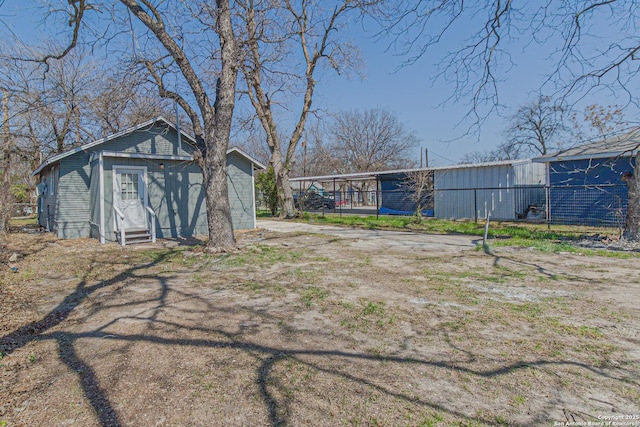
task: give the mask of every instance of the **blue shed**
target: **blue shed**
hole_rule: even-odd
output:
[[[425,192],[420,205],[424,208],[422,214],[426,216],[433,216],[433,172],[428,169],[409,169],[405,170],[389,171],[378,172],[378,178],[382,194],[380,206],[380,214],[387,214],[412,215],[416,210],[416,202],[411,184],[412,178],[412,174],[428,173],[428,188]]]
[[[38,223],[61,238],[93,237],[101,242],[116,241],[122,244],[137,241],[155,241],[155,238],[182,237],[207,233],[207,221],[202,172],[193,157],[195,142],[193,138],[162,117],[157,117],[141,124],[54,156],[43,163],[32,174],[40,177],[38,188]],[[263,165],[237,148],[227,150],[227,179],[233,226],[235,230],[255,228],[254,169],[263,169]]]
[[[550,221],[555,223],[572,224],[616,226],[624,223],[628,203],[627,186],[622,178],[625,173],[632,173],[635,169],[635,156],[640,145],[640,129],[636,129],[628,133],[593,143],[578,146],[534,159],[535,162],[546,163],[549,177],[549,211]]]

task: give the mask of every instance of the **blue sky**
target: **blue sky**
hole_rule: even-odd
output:
[[[375,41],[355,25],[350,31],[350,35],[361,49],[365,60],[365,67],[362,71],[366,77],[362,80],[354,75],[348,78],[324,71],[321,75],[313,106],[333,111],[379,107],[395,112],[409,131],[414,131],[420,140],[422,148],[428,148],[430,152],[430,165],[438,166],[456,163],[466,153],[493,149],[503,140],[502,133],[506,125],[506,119],[495,114],[489,117],[479,133],[465,135],[466,125],[459,125],[470,108],[464,101],[443,103],[454,91],[453,85],[441,80],[433,81],[436,74],[435,65],[446,51],[454,49],[465,38],[460,32],[449,35],[437,49],[428,52],[414,64],[398,69],[404,58],[389,51],[384,43]],[[536,92],[549,68],[548,52],[535,45],[510,51],[515,67],[500,73],[500,102],[507,107],[505,114],[534,98]],[[0,10],[1,19],[10,25],[22,38],[38,37],[36,4],[25,10],[24,0],[5,0]],[[596,103],[604,105],[616,103],[615,99],[601,94],[587,97],[581,101],[581,105]],[[416,148],[416,162],[419,155]]]
[[[492,150],[504,140],[503,133],[508,123],[508,116],[520,106],[536,98],[541,86],[555,65],[549,47],[526,43],[524,39],[515,42],[508,51],[513,64],[505,64],[496,74],[499,79],[499,98],[502,105],[501,114],[492,113],[478,132],[466,133],[470,123],[467,116],[469,110],[468,99],[444,102],[455,93],[455,86],[450,82],[435,78],[438,72],[436,65],[447,51],[456,50],[468,35],[457,33],[451,34],[435,49],[429,51],[412,65],[398,68],[406,58],[387,50],[387,45],[368,37],[358,30],[354,30],[355,36],[366,60],[365,79],[331,77],[321,82],[319,89],[321,96],[318,104],[340,109],[380,107],[394,111],[406,125],[408,129],[415,131],[421,141],[421,145],[430,151],[430,165],[439,166],[457,163],[467,152]],[[576,108],[580,109],[591,104],[610,105],[619,103],[616,98],[602,91],[587,96],[576,103]]]

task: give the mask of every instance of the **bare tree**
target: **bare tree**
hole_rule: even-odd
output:
[[[312,112],[311,106],[316,86],[316,76],[319,68],[325,63],[339,73],[358,64],[357,51],[349,44],[340,40],[341,30],[347,16],[360,10],[364,2],[354,2],[350,0],[343,0],[336,3],[312,0],[300,2],[289,1],[277,2],[248,0],[240,3],[245,7],[243,13],[246,30],[246,61],[241,68],[247,85],[247,93],[265,133],[270,152],[270,164],[274,171],[278,193],[281,217],[289,218],[294,216],[295,210],[289,177],[298,144],[303,136],[308,117]],[[278,112],[282,110],[295,111],[293,126],[287,137],[278,122]],[[299,94],[299,99],[291,101],[292,94]],[[299,63],[295,60],[299,55],[293,52],[301,52]]]
[[[306,148],[307,152],[306,157],[303,161],[305,167],[303,172],[298,166],[297,175],[300,176],[304,175],[308,176],[329,175],[340,173],[342,166],[342,160],[332,152],[330,136],[326,126],[326,121],[317,121],[307,128],[305,134]]]
[[[519,108],[510,119],[510,123],[505,132],[506,140],[493,150],[470,152],[462,157],[460,164],[478,163],[517,159],[547,154],[553,151],[561,149],[569,145],[577,145],[608,138],[622,133],[629,130],[629,124],[624,118],[624,114],[620,106],[602,106],[595,104],[590,105],[585,108],[584,112],[580,113],[574,111],[568,120],[568,107],[554,106],[548,98],[537,98],[536,100]]]
[[[513,145],[505,143],[501,143],[496,149],[485,151],[475,151],[465,154],[461,159],[459,163],[462,164],[469,164],[502,161],[513,160],[522,158],[522,156],[519,145]]]
[[[434,186],[433,177],[433,171],[427,170],[426,169],[407,172],[405,180],[400,184],[400,189],[405,192],[407,199],[415,205],[414,218],[414,222],[418,224],[422,222],[423,212],[429,205],[433,203]]]
[[[117,71],[112,75],[105,76],[93,90],[87,113],[93,121],[94,134],[102,136],[114,133],[145,121],[152,117],[158,116],[173,117],[175,113],[173,102],[159,97],[153,85],[148,83],[145,75],[132,69],[128,69],[127,64],[121,64],[125,68],[123,72]]]
[[[11,92],[14,106],[12,114],[14,118],[13,122],[18,134],[23,137],[32,137],[32,142],[39,147],[31,151],[38,159],[41,152],[45,157],[51,153],[59,153],[74,145],[78,145],[92,138],[91,122],[87,121],[88,114],[83,113],[88,110],[99,79],[96,74],[97,64],[81,49],[73,51],[61,59],[50,59],[46,68],[37,63],[18,60],[9,57],[19,55],[41,56],[44,52],[59,49],[59,45],[49,43],[45,49],[31,49],[17,42],[8,48],[4,48],[2,54],[4,58],[0,79]]]
[[[452,51],[441,60],[439,76],[455,85],[454,100],[465,99],[469,101],[469,112],[475,126],[480,126],[488,114],[500,108],[499,93],[500,81],[514,64],[509,49],[535,44],[547,49],[549,72],[539,91],[554,94],[554,99],[562,99],[572,104],[603,88],[627,105],[640,106],[640,97],[635,89],[640,73],[635,61],[640,51],[640,40],[637,36],[637,22],[640,17],[640,8],[635,0],[612,0],[589,2],[577,0],[548,0],[544,2],[514,2],[510,0],[485,0],[474,2],[454,0],[416,2],[409,0],[399,0],[391,7],[378,8],[378,18],[385,27],[384,35],[391,35],[396,45],[404,46],[408,64],[413,63],[448,34],[460,28],[459,24],[470,30],[469,36],[459,49]],[[640,194],[630,190],[629,200],[632,210],[640,208]]]
[[[235,93],[239,62],[239,54],[233,27],[230,0],[217,0],[214,5],[209,2],[194,2],[187,7],[205,33],[205,40],[212,35],[220,49],[215,49],[219,59],[219,67],[215,76],[215,85],[208,85],[209,70],[195,67],[195,56],[190,57],[183,41],[187,30],[186,26],[175,27],[170,20],[179,11],[186,12],[180,3],[167,8],[153,5],[150,0],[121,0],[131,14],[137,18],[149,31],[148,37],[155,37],[166,53],[161,60],[144,62],[158,87],[160,96],[176,101],[189,117],[195,134],[198,153],[196,159],[203,173],[209,236],[208,249],[212,251],[227,250],[235,247],[228,193],[226,171],[226,157],[235,102]],[[168,88],[158,71],[164,64],[165,58],[175,64],[190,90],[182,94]],[[214,102],[210,97],[209,90],[214,90]],[[195,107],[189,103],[190,98],[195,100]]]
[[[326,126],[326,131],[320,135],[316,133],[312,141],[311,157],[307,160],[308,168],[318,174],[325,174],[367,172],[394,169],[407,169],[415,166],[415,162],[411,157],[418,143],[418,139],[413,132],[408,131],[395,114],[385,109],[376,108],[366,110],[362,112],[356,110],[340,112],[334,115],[332,120]],[[372,181],[363,180],[353,184],[363,194],[371,188]],[[363,197],[362,201],[365,206],[368,202],[367,197]]]
[[[107,49],[119,48],[122,55],[130,54],[147,70],[161,97],[177,102],[190,120],[197,145],[195,159],[203,173],[209,236],[208,249],[212,251],[227,250],[235,247],[228,195],[226,171],[226,156],[235,101],[235,92],[239,61],[239,53],[233,27],[231,2],[227,0],[184,2],[180,1],[122,0],[111,4],[95,3],[85,0],[69,0],[64,7],[58,3],[50,5],[50,10],[67,14],[72,33],[70,41],[65,48],[36,58],[40,62],[49,65],[53,60],[63,58],[75,48],[84,34],[95,42],[103,39]],[[130,37],[128,45],[116,43],[120,36]],[[168,74],[180,82],[170,85],[165,78]],[[100,19],[106,16],[110,18],[108,24]]]
[[[405,65],[413,64],[449,35],[465,38],[458,48],[450,51],[440,60],[438,77],[454,84],[453,100],[468,100],[471,115],[481,122],[486,115],[482,107],[488,107],[488,113],[500,108],[500,84],[515,65],[512,53],[522,50],[530,45],[538,45],[547,74],[540,91],[554,94],[555,99],[579,99],[599,89],[606,89],[638,105],[639,98],[631,86],[639,73],[633,62],[640,48],[640,42],[637,37],[636,24],[640,11],[635,0],[616,0],[595,2],[552,0],[541,2],[514,2],[510,0],[485,0],[466,2],[462,0],[424,1],[399,0],[392,3],[384,3],[377,8],[375,16],[383,27],[379,36],[406,56]]]
[[[1,88],[2,94],[2,107],[3,113],[2,132],[3,136],[2,149],[2,190],[0,190],[0,237],[4,236],[8,229],[8,222],[10,215],[12,205],[10,187],[11,155],[13,143],[13,139],[10,132],[9,117],[9,92],[5,87]]]
[[[366,110],[362,112],[356,110],[341,112],[335,115],[333,121],[328,127],[328,134],[331,141],[328,145],[328,151],[333,157],[339,173],[365,172],[389,169],[405,169],[413,167],[415,163],[412,159],[412,154],[418,143],[418,139],[413,132],[408,131],[395,114],[385,109],[376,108]]]
[[[591,104],[586,107],[582,114],[574,113],[571,118],[576,136],[577,141],[581,143],[597,140],[605,140],[629,130],[630,125],[625,118],[623,108],[618,105],[610,105],[604,106],[596,104]]]
[[[41,81],[32,81],[30,91],[33,96],[32,105],[38,105],[38,113],[43,124],[50,131],[50,135],[46,140],[51,142],[53,153],[61,153],[71,147],[80,145],[94,138],[83,111],[89,111],[92,90],[96,88],[99,81],[98,66],[88,55],[84,49],[78,48],[70,52],[61,59],[53,59],[49,61],[47,73],[42,75]],[[60,49],[55,45],[50,45],[46,51],[52,51]]]
[[[546,155],[552,150],[561,149],[569,130],[565,116],[567,108],[554,102],[550,97],[540,96],[533,101],[518,108],[516,112],[510,117],[508,126],[505,132],[506,141],[502,146],[502,152],[516,152],[519,157]]]

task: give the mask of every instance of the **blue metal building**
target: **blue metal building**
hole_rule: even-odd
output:
[[[582,145],[534,159],[534,161],[547,164],[549,188],[549,211],[550,221],[554,223],[615,226],[624,223],[628,202],[627,187],[622,177],[627,173],[635,173],[635,159],[640,143],[640,128],[623,135],[589,144]]]

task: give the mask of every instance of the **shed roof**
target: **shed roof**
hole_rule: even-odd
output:
[[[632,131],[596,142],[576,146],[565,150],[532,159],[535,162],[544,163],[549,162],[590,159],[606,158],[637,155],[640,145],[640,128],[635,128]]]
[[[91,148],[98,146],[107,142],[145,128],[151,127],[160,122],[169,127],[177,131],[177,126],[162,116],[158,116],[144,122],[97,140],[85,144],[54,156],[43,162],[32,174],[32,177],[40,173],[44,168],[78,152],[85,151]],[[238,147],[232,147],[227,150],[227,154],[235,152],[246,158],[258,169],[263,169],[267,168],[262,163],[250,156]],[[180,135],[188,141],[191,145],[195,145],[195,138],[180,129]]]
[[[354,180],[352,181],[374,179],[379,176],[422,171],[428,170],[430,169],[398,169],[400,170],[376,171],[370,172],[350,173],[319,176],[311,176],[291,178],[290,182],[307,181],[317,181],[321,182],[335,179]]]

